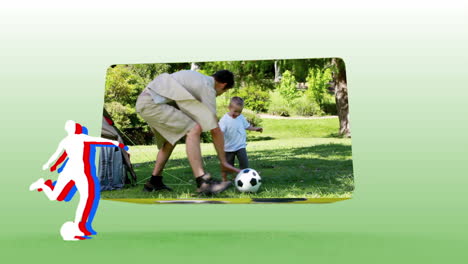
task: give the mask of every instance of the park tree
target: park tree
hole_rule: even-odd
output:
[[[336,106],[340,124],[340,128],[339,133],[344,136],[351,137],[350,125],[349,120],[349,114],[348,93],[346,72],[345,65],[344,61],[340,58],[332,58],[331,63],[333,71],[333,86],[335,93]]]

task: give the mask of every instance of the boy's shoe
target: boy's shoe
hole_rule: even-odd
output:
[[[209,195],[212,194],[216,194],[222,192],[231,186],[231,182],[227,181],[227,182],[220,181],[215,179],[212,179],[210,174],[206,172],[206,174],[197,178],[198,187],[196,191],[201,194]]]
[[[160,185],[154,185],[149,182],[151,181],[147,181],[144,186],[144,188],[143,190],[147,192],[160,191],[173,191],[172,188],[169,187],[164,184]]]

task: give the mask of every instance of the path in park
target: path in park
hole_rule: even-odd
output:
[[[258,114],[259,117],[269,119],[323,119],[338,118],[338,116],[321,116],[301,117],[303,116],[289,117],[279,116],[267,114]]]

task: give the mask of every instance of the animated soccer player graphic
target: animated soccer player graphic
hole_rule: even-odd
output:
[[[70,120],[65,123],[65,130],[68,134],[59,144],[58,148],[48,161],[43,165],[42,169],[47,170],[50,166],[50,171],[55,171],[59,165],[63,162],[62,166],[58,170],[59,176],[56,182],[49,180],[45,181],[42,177],[28,187],[30,191],[43,191],[50,201],[68,201],[72,198],[76,191],[79,192],[80,197],[74,221],[70,221],[63,224],[60,232],[64,240],[82,240],[91,238],[90,235],[95,235],[96,233],[91,226],[99,201],[100,195],[100,190],[99,181],[96,176],[96,169],[94,164],[96,147],[118,147],[126,149],[129,148],[116,141],[95,137],[87,136],[87,129],[74,121]],[[51,163],[57,160],[51,168]]]

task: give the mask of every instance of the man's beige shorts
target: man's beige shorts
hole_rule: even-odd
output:
[[[136,104],[136,111],[149,125],[155,135],[158,149],[160,149],[166,141],[173,145],[190,131],[197,123],[183,112],[176,108],[176,104],[155,104],[153,101],[151,96],[147,94],[143,94],[138,97]]]

